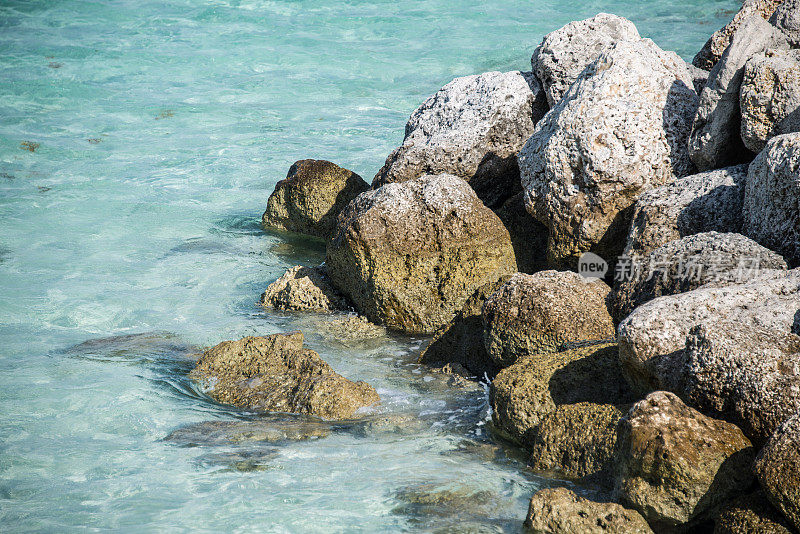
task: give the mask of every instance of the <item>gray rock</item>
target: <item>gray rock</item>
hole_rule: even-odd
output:
[[[791,527],[775,508],[768,501],[762,491],[756,491],[736,499],[724,507],[715,520],[714,534],[792,534]]]
[[[693,60],[693,65],[706,70],[710,70],[714,67],[730,44],[732,37],[744,20],[753,15],[760,16],[767,21],[776,9],[785,0],[744,0],[742,7],[728,24],[713,34]]]
[[[765,246],[782,254],[792,266],[800,265],[800,206],[797,201],[800,196],[800,175],[797,170],[800,165],[800,132],[776,137],[769,141],[766,147],[751,164],[748,175],[748,184],[745,190],[743,212],[744,216],[743,233]]]
[[[691,77],[683,61],[675,53],[662,51],[649,39],[634,42],[620,41],[589,65],[559,103],[539,123],[519,155],[521,176],[527,210],[550,229],[548,259],[557,266],[574,267],[581,253],[589,250],[609,259],[622,251],[633,205],[642,192],[691,173],[693,168],[685,145],[698,102]]]
[[[742,114],[741,131],[742,140],[747,148],[757,153],[765,147],[768,140],[777,135],[800,131],[800,50],[770,50],[754,56],[746,63],[740,93],[740,106]]]
[[[682,397],[693,406],[711,416],[723,419],[738,425],[755,444],[763,444],[782,423],[800,409],[800,337],[795,334],[732,322],[697,325],[691,329],[686,342]]]
[[[747,173],[746,164],[684,177],[664,186],[647,191],[640,196],[635,206],[624,255],[628,257],[644,257],[663,245],[686,236],[709,231],[740,233],[742,225],[742,203]]]
[[[477,288],[517,271],[509,234],[498,217],[484,205],[465,181],[455,176],[442,174],[399,183],[391,183],[358,196],[340,216],[337,235],[327,244],[326,269],[331,280],[353,303],[360,312],[373,322],[408,332],[431,333],[451,320]]]
[[[296,266],[290,269],[268,287],[261,296],[260,304],[279,310],[316,310],[320,311],[343,310],[349,308],[346,300],[330,283],[323,266],[311,267]]]
[[[547,261],[546,256],[547,252],[548,232],[547,227],[532,217],[525,208],[524,195],[519,193],[506,201],[500,209],[496,210],[496,213],[508,230],[511,238],[519,271],[525,273],[533,273],[547,268]]]
[[[627,19],[610,14],[600,13],[594,17],[581,21],[574,21],[546,35],[532,55],[531,62],[533,71],[542,85],[546,95],[548,104],[553,107],[558,103],[574,81],[578,79],[584,69],[600,55],[608,50],[618,41],[639,41],[641,38],[634,24]]]
[[[697,94],[700,95],[707,83],[710,72],[706,70],[697,67],[691,64],[687,64],[687,68],[692,76],[693,82],[693,86]]]
[[[674,394],[667,392],[654,392],[635,405],[620,423],[617,462],[615,495],[622,505],[640,512],[656,531],[682,531],[703,520],[714,517],[722,505],[748,490],[753,479],[752,464],[755,453],[752,445],[737,427],[729,423],[710,418],[687,406]]]
[[[769,501],[779,509],[791,522],[795,529],[800,529],[800,413],[797,413],[784,423],[773,435],[765,447],[761,450],[755,463],[755,474]]]
[[[613,315],[616,320],[621,320],[639,306],[658,297],[684,293],[711,283],[718,287],[744,283],[759,269],[787,270],[786,263],[781,256],[763,247],[754,241],[740,234],[730,233],[706,232],[685,237],[662,246],[640,261],[631,262],[630,277],[620,282],[613,293]]]
[[[739,94],[746,62],[752,57],[770,48],[788,48],[789,44],[781,32],[758,15],[752,15],[744,20],[734,34],[731,42],[719,61],[711,71],[706,85],[700,96],[700,102],[689,139],[689,150],[692,160],[699,170],[703,171],[734,164],[749,160],[751,156],[743,144],[740,135],[741,115],[739,101]]]
[[[618,327],[618,338],[620,346],[620,359],[627,376],[643,392],[656,389],[679,390],[679,382],[685,362],[684,351],[686,338],[691,328],[699,324],[720,321],[738,322],[744,327],[773,329],[788,333],[796,329],[797,314],[800,309],[800,269],[788,271],[764,271],[745,284],[722,287],[704,287],[685,293],[657,298],[636,308]]]
[[[598,503],[578,496],[567,488],[548,488],[539,491],[531,499],[527,516],[524,525],[535,534],[649,534],[653,532],[647,523],[639,513],[625,508],[615,503]]]
[[[389,155],[383,167],[373,179],[373,188],[389,183],[411,180],[426,174],[448,173],[462,178],[468,182],[488,207],[496,208],[520,190],[517,153],[532,132],[535,124],[547,110],[539,83],[532,74],[515,71],[506,73],[492,72],[454,79],[422,104],[411,116],[406,126],[404,143]]]
[[[782,31],[789,39],[793,47],[800,47],[800,2],[797,0],[778,1],[779,5],[769,20],[774,25]]]

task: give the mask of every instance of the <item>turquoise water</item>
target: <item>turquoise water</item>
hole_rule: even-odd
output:
[[[487,437],[485,389],[456,389],[413,363],[422,340],[388,336],[365,342],[339,342],[328,333],[322,317],[268,313],[254,305],[261,290],[291,265],[319,263],[325,252],[318,243],[262,231],[257,224],[269,193],[294,160],[309,157],[331,159],[370,178],[401,139],[406,118],[419,102],[453,77],[488,70],[525,69],[544,32],[603,10],[630,17],[644,35],[690,59],[710,33],[730,17],[735,1],[483,1],[415,0],[401,3],[331,0],[307,1],[10,1],[0,0],[0,497],[0,530],[11,532],[70,532],[85,527],[113,531],[366,532],[442,529],[480,525],[486,531],[518,531],[530,494],[547,482],[524,470],[524,458]],[[370,381],[385,399],[376,416],[400,418],[398,424],[315,426],[309,440],[238,441],[230,435],[300,425],[291,417],[263,420],[211,403],[185,379],[191,350],[248,334],[264,334],[300,328],[311,346],[345,376]],[[458,496],[449,507],[422,503],[416,496],[446,489]],[[39,144],[32,152],[21,143]]]

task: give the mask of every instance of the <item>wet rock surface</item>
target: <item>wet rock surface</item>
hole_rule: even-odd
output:
[[[261,296],[260,303],[265,306],[280,310],[311,310],[322,311],[343,310],[348,308],[347,300],[332,286],[326,274],[323,266],[313,267],[296,266],[290,269],[268,287]]]

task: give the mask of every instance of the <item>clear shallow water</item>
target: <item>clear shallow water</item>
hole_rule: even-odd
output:
[[[0,1],[0,473],[0,525],[4,531],[73,531],[81,526],[122,531],[236,531],[306,532],[432,530],[477,521],[491,531],[517,531],[531,493],[545,482],[525,472],[512,451],[495,446],[485,434],[486,402],[483,390],[454,390],[413,363],[421,339],[385,338],[363,343],[340,343],[327,334],[319,316],[268,314],[254,304],[263,288],[292,264],[317,264],[325,253],[317,243],[262,231],[257,224],[269,193],[294,160],[309,157],[331,159],[370,178],[401,138],[406,117],[425,97],[454,77],[489,70],[528,69],[530,54],[545,32],[603,10],[632,18],[642,34],[690,59],[711,32],[727,20],[734,0],[478,2],[421,0],[401,3],[346,1],[82,1],[16,2]],[[404,424],[320,427],[303,441],[241,441],[241,433],[254,435],[297,420],[261,421],[210,402],[185,379],[191,347],[211,345],[228,338],[298,329],[306,331],[309,344],[345,376],[371,381],[385,399],[379,415],[404,417]],[[431,505],[418,495],[443,490],[454,492],[450,509]],[[209,421],[240,427],[205,427],[191,435],[192,425]],[[40,144],[33,153],[19,147],[24,141]]]

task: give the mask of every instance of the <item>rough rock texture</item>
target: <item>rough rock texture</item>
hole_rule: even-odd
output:
[[[380,399],[374,388],[364,382],[353,382],[339,375],[313,351],[303,348],[303,335],[298,332],[290,334],[277,334],[264,337],[248,337],[235,341],[226,341],[204,352],[189,376],[200,382],[205,392],[219,402],[251,410],[263,412],[286,412],[312,415],[327,419],[345,419],[353,417],[360,408],[378,403]]]
[[[706,70],[696,67],[690,64],[686,64],[687,68],[692,76],[693,82],[693,87],[699,96],[707,83],[710,72]]]
[[[546,35],[531,57],[532,68],[543,87],[550,107],[556,106],[572,84],[576,81],[586,67],[619,41],[639,41],[641,38],[634,24],[627,19],[610,14],[600,13],[594,17],[583,21],[573,21],[561,28]]]
[[[598,503],[580,497],[566,488],[549,488],[538,491],[531,499],[525,525],[534,534],[648,534],[653,532],[640,514],[614,503]]]
[[[602,340],[613,338],[615,333],[613,323],[605,305],[611,289],[602,281],[588,282],[575,272],[542,271],[531,275],[518,273],[489,296],[483,308],[484,341],[489,356],[500,369],[512,364],[519,358],[530,354],[559,351],[564,343]]]
[[[268,287],[261,296],[260,303],[278,310],[319,310],[326,311],[347,309],[348,305],[346,299],[330,284],[323,266],[313,267],[296,266],[290,269]]]
[[[622,250],[629,225],[630,208],[643,191],[672,181],[694,171],[685,145],[698,102],[691,77],[683,61],[675,53],[662,51],[649,39],[633,42],[618,42],[587,67],[558,104],[540,122],[520,153],[519,160],[527,210],[549,228],[548,259],[557,266],[574,267],[581,253],[590,250],[608,259],[617,256]]]
[[[706,85],[700,96],[700,102],[689,139],[689,151],[692,160],[699,170],[703,171],[743,162],[749,160],[752,156],[744,146],[740,134],[741,114],[739,102],[739,94],[746,62],[752,57],[770,48],[788,48],[788,42],[781,32],[758,15],[753,15],[743,21],[733,36],[731,43],[711,72]]]
[[[747,174],[747,165],[741,165],[684,177],[664,186],[647,191],[640,196],[635,206],[624,255],[632,258],[646,256],[661,246],[685,236],[708,231],[729,232],[740,232],[742,224],[742,204]]]
[[[775,11],[769,21],[782,31],[789,39],[793,47],[800,47],[800,1],[796,0],[772,0],[780,4]]]
[[[500,369],[489,357],[483,341],[483,323],[481,315],[483,304],[490,295],[511,277],[505,276],[500,279],[486,284],[477,289],[451,321],[436,331],[432,339],[420,356],[418,362],[424,364],[436,367],[448,364],[459,364],[474,376],[482,377],[486,375],[493,378]]]
[[[532,132],[535,124],[547,110],[539,83],[532,74],[514,71],[505,73],[493,72],[459,78],[452,81],[423,103],[411,116],[406,126],[404,143],[389,155],[383,167],[374,178],[373,187],[378,187],[387,183],[407,181],[428,174],[448,173],[467,180],[487,206],[497,208],[520,189],[517,153]]]
[[[332,235],[338,214],[355,197],[370,187],[359,175],[327,161],[306,159],[298,161],[292,165],[285,179],[277,183],[268,201],[267,208],[262,218],[262,224],[266,227],[272,227],[327,238]]]
[[[509,234],[498,217],[480,201],[473,190],[461,178],[444,174],[400,183],[392,183],[362,194],[350,204],[340,216],[337,234],[327,246],[326,267],[331,280],[370,321],[409,332],[431,333],[452,319],[478,287],[517,271]]]
[[[620,359],[627,376],[642,392],[656,389],[679,390],[680,385],[676,381],[680,379],[685,361],[684,355],[685,341],[690,329],[698,324],[725,321],[739,322],[743,327],[761,327],[789,333],[798,327],[796,316],[800,307],[800,268],[790,271],[763,271],[756,277],[745,284],[722,287],[704,287],[685,293],[657,298],[636,308],[618,327],[618,338],[620,346]]]
[[[506,201],[500,209],[496,210],[496,213],[508,230],[510,235],[519,271],[525,273],[533,273],[547,268],[547,261],[546,256],[548,237],[548,229],[529,214],[525,208],[523,194],[519,193]]]
[[[715,520],[714,534],[792,534],[792,530],[787,522],[769,502],[761,490],[738,498],[724,507]]]
[[[777,50],[771,49],[753,57],[746,63],[740,93],[740,106],[742,115],[741,136],[746,147],[757,154],[765,147],[768,140],[777,135],[800,131],[800,50]]]
[[[754,443],[763,444],[782,423],[800,409],[800,335],[731,322],[696,326],[691,330],[686,343],[682,396],[693,406],[707,414],[737,424]]]
[[[747,490],[752,481],[752,464],[755,452],[751,444],[738,428],[729,423],[710,418],[688,407],[674,394],[667,392],[654,392],[635,405],[620,423],[615,493],[622,505],[639,511],[656,531],[675,529],[713,516],[723,504]]]
[[[693,65],[706,70],[711,70],[721,58],[726,48],[730,45],[732,37],[744,20],[753,15],[758,15],[768,20],[783,0],[745,0],[742,7],[728,24],[716,32],[712,36],[693,60]]]
[[[755,464],[755,474],[768,499],[786,516],[796,529],[800,529],[800,412],[782,424],[759,454]]]
[[[769,141],[766,148],[752,163],[748,175],[748,184],[745,190],[743,211],[744,215],[743,233],[765,246],[782,254],[793,267],[800,263],[800,194],[800,132],[776,137]]]
[[[684,293],[710,283],[720,286],[745,283],[759,269],[787,269],[786,263],[781,256],[763,247],[754,241],[740,234],[730,233],[706,232],[685,237],[661,246],[641,261],[631,262],[631,277],[619,284],[613,295],[613,315],[616,320],[621,320],[642,304],[661,296]]]

